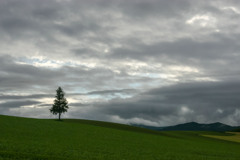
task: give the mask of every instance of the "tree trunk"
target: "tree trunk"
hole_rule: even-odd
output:
[[[58,120],[60,121],[61,112],[60,114],[59,112],[59,119]]]

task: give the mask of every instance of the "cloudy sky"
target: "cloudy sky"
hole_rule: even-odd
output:
[[[236,0],[193,0],[98,0],[0,0],[0,114],[39,118],[56,118],[48,112],[54,100],[55,90],[61,85],[66,94],[70,109],[63,117],[68,118],[78,118],[91,119],[123,123],[133,123],[157,126],[164,126],[193,121],[202,123],[221,122],[232,125],[240,125],[240,2]]]

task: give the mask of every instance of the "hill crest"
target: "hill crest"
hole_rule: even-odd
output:
[[[154,130],[163,131],[232,131],[237,129],[240,128],[240,127],[237,127],[228,125],[218,122],[208,124],[204,124],[195,122],[189,122],[185,123],[171,126],[161,127],[155,127],[151,126],[141,125],[131,124],[134,126],[143,127],[141,128],[146,128]]]

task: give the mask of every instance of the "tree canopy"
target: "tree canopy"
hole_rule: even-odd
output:
[[[61,114],[65,113],[69,107],[68,108],[68,103],[65,97],[64,96],[65,94],[62,88],[60,87],[58,87],[57,91],[56,89],[56,94],[54,102],[54,104],[53,104],[51,109],[50,110],[51,113],[55,115],[59,114],[58,115],[58,119],[61,120]]]

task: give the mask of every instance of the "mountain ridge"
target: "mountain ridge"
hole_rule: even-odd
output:
[[[186,122],[188,123],[179,124],[171,126],[159,127],[149,126],[145,125],[131,124],[131,125],[144,128],[160,131],[218,131],[222,132],[227,131],[231,131],[238,130],[240,127],[240,126],[232,126],[228,125],[218,122],[211,123],[207,124],[194,122]]]

